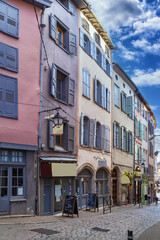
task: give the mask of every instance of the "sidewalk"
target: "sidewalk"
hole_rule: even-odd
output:
[[[160,240],[160,222],[158,222],[158,223],[149,228],[142,233],[139,238],[136,239],[138,240],[152,240],[150,239],[155,240]]]

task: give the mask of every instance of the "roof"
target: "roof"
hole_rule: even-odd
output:
[[[89,5],[87,6],[89,7],[82,9],[82,12],[85,16],[91,23],[102,38],[105,42],[111,49],[115,49],[115,47],[108,35],[106,31],[99,21],[94,13],[91,9]]]
[[[50,7],[52,2],[53,1],[47,0],[33,0],[35,1],[31,0],[22,0],[28,3],[33,5],[33,1],[35,5],[36,6],[42,9],[45,7]]]

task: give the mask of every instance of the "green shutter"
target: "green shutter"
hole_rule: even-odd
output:
[[[122,128],[123,127],[119,126],[119,147],[118,145],[119,149],[122,149]]]

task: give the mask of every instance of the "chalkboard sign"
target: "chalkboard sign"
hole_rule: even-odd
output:
[[[89,192],[88,197],[87,207],[92,208],[95,210],[97,208],[98,210],[98,199],[96,194],[94,193],[90,193]]]
[[[76,196],[70,195],[66,195],[65,198],[63,210],[63,214],[61,215],[65,214],[72,215],[73,218],[73,214],[77,214],[78,218],[79,216],[78,209],[77,200]]]

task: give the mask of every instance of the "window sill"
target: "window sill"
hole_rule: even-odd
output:
[[[55,101],[56,99],[57,101],[66,105],[69,106],[69,104],[55,97]]]
[[[83,94],[82,95],[83,97],[89,100],[91,100],[90,97],[88,97]]]
[[[55,41],[55,44],[59,47],[65,52],[69,55],[70,55],[70,52],[61,46]]]
[[[58,152],[66,152],[64,153],[68,152],[63,148],[58,146],[55,146],[54,150]]]
[[[72,15],[76,16],[75,15],[74,13],[73,13],[66,7],[58,0],[56,0],[66,11]]]
[[[10,202],[26,202],[27,200],[28,199],[24,199],[20,198],[21,199],[15,198],[17,199],[10,199]]]

